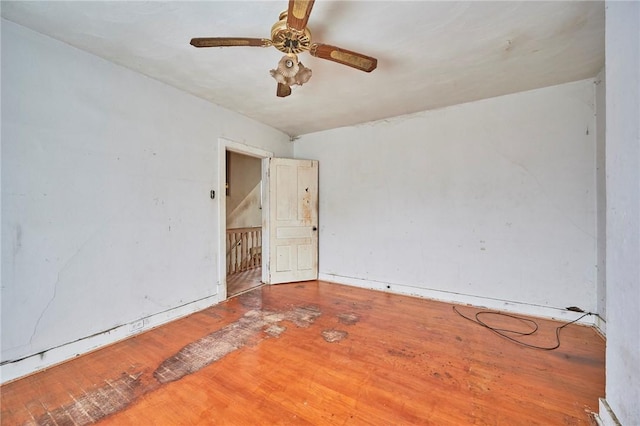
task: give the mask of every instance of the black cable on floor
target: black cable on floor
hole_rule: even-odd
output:
[[[546,347],[529,344],[516,339],[506,334],[507,333],[520,336],[527,336],[532,335],[539,329],[538,325],[534,320],[528,319],[505,313],[490,311],[480,311],[475,314],[475,318],[471,318],[462,314],[454,305],[453,310],[459,315],[467,320],[477,324],[488,329],[502,337],[520,345],[531,348],[550,351],[556,349],[560,346],[560,330],[567,326],[576,322],[588,315],[594,315],[593,313],[587,312],[578,318],[562,325],[556,328],[556,345],[550,347]],[[494,315],[512,318],[520,321],[529,325],[533,330],[526,332],[497,328],[490,326],[480,319],[480,315]]]

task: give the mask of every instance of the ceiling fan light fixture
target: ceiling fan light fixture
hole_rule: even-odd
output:
[[[306,67],[301,63],[303,62],[299,62],[299,72],[296,74],[295,79],[298,85],[302,85],[307,82],[308,82],[312,75],[312,70]]]
[[[312,74],[312,70],[306,67],[300,62],[295,54],[287,54],[281,58],[276,69],[270,70],[270,74],[278,83],[286,85],[290,87],[294,85],[302,85],[307,82],[308,82]]]
[[[298,57],[294,54],[289,54],[282,57],[279,62],[277,68],[277,72],[284,76],[286,78],[292,78],[299,72]]]

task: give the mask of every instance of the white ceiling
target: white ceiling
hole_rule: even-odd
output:
[[[283,131],[292,136],[396,116],[491,97],[593,77],[604,66],[604,3],[579,1],[560,2],[480,1],[316,1],[309,22],[313,42],[331,44],[378,58],[378,68],[370,74],[303,54],[299,58],[314,73],[307,85],[295,87],[291,96],[284,98],[275,97],[276,83],[269,74],[283,54],[274,48],[238,47],[196,49],[188,44],[192,37],[246,37],[269,38],[271,28],[287,5],[287,0],[273,1],[140,2],[124,1],[98,2],[1,1],[2,17],[134,70]]]

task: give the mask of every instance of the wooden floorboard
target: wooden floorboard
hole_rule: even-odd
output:
[[[227,276],[227,294],[229,298],[259,286],[262,285],[261,278],[261,268],[257,267]]]
[[[43,424],[170,425],[372,424],[377,425],[592,425],[591,412],[597,411],[599,397],[604,395],[605,342],[591,327],[572,325],[562,329],[560,349],[544,351],[518,346],[458,316],[449,304],[316,281],[294,284],[263,286],[195,314],[28,377],[1,386],[1,425]],[[556,322],[537,319],[540,329],[529,341],[540,346],[554,344]],[[491,320],[498,326],[514,325],[512,320],[498,318]],[[469,316],[478,308],[458,307]]]

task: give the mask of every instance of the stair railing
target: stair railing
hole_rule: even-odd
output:
[[[245,271],[249,269],[260,267],[262,258],[262,236],[261,227],[252,227],[248,228],[241,228],[227,229],[227,234],[226,238],[227,244],[227,275],[230,275]]]

